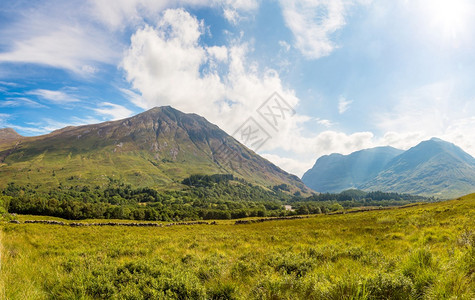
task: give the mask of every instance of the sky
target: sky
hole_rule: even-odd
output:
[[[14,1],[4,0],[0,6],[0,127],[11,127],[24,136],[42,135],[60,128],[126,118],[157,106],[169,105],[184,112],[202,115],[261,155],[287,171],[300,176],[313,165],[318,157],[333,153],[347,154],[361,149],[388,145],[405,150],[432,136],[454,143],[475,157],[475,2],[468,0],[278,0],[270,1],[248,0],[126,0]]]

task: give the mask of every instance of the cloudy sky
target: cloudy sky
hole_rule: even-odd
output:
[[[345,154],[368,147],[387,145],[407,149],[421,141],[435,136],[455,143],[475,156],[475,4],[469,0],[281,0],[269,1],[247,0],[116,0],[74,0],[66,1],[18,0],[4,1],[0,7],[0,127],[10,127],[27,136],[44,134],[65,126],[87,124],[128,117],[156,106],[170,105],[182,111],[198,113],[253,148],[240,134],[239,129],[250,120],[270,138],[256,151],[286,170],[300,176],[322,155],[338,152]],[[280,115],[271,110],[281,106]]]

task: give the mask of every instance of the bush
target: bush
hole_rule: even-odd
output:
[[[8,211],[8,210],[12,197],[3,195],[0,195],[0,215],[6,214]]]
[[[372,278],[368,279],[366,287],[370,295],[370,299],[402,299],[410,299],[413,292],[413,285],[412,281],[408,278],[401,275],[384,273],[379,273],[378,275]]]
[[[218,286],[212,289],[207,292],[207,299],[216,300],[227,300],[238,299],[234,296],[235,292],[235,288],[232,284],[228,283],[219,283]]]
[[[302,277],[313,268],[313,261],[306,258],[299,254],[291,253],[285,253],[275,258],[271,259],[270,264],[274,267],[276,271],[283,272],[290,275],[294,275],[297,277]]]

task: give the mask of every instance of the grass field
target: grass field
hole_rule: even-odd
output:
[[[397,209],[337,215],[319,215],[306,219],[273,221],[240,225],[235,225],[230,221],[209,225],[158,227],[76,227],[35,224],[2,224],[1,245],[0,298],[5,299],[475,299],[475,194],[456,200]],[[31,216],[20,216],[20,220],[35,219]]]

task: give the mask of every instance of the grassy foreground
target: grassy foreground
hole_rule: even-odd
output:
[[[320,215],[306,219],[235,225],[229,221],[211,225],[176,226],[151,228],[131,227],[76,227],[36,224],[2,224],[1,243],[0,298],[5,299],[475,299],[475,194],[456,200],[398,209],[339,215]]]

